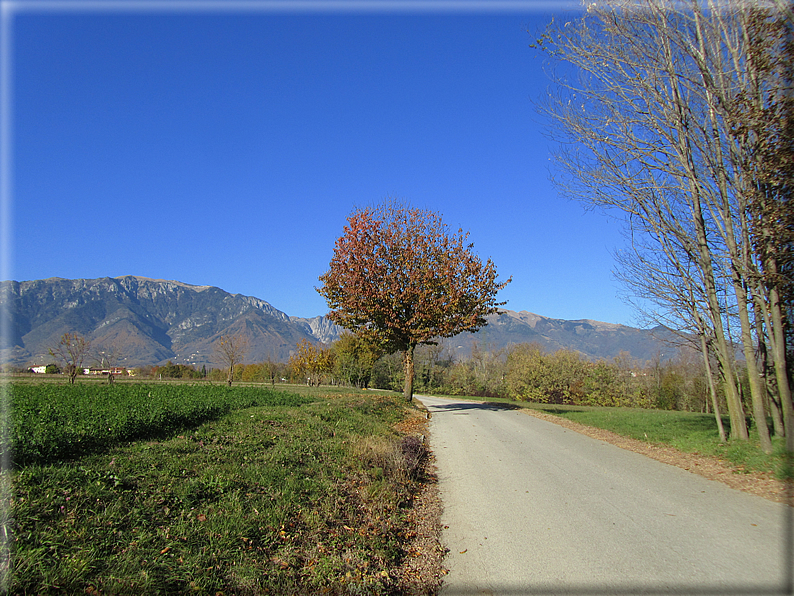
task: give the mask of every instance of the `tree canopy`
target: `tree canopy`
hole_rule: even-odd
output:
[[[333,370],[334,362],[333,351],[329,348],[323,348],[311,343],[308,340],[304,339],[298,343],[296,352],[290,356],[289,364],[294,374],[299,377],[306,377],[307,383],[311,385],[319,385],[325,375]]]
[[[496,294],[512,280],[498,282],[495,264],[489,259],[484,262],[475,254],[467,232],[451,232],[438,213],[416,208],[391,200],[387,200],[376,206],[356,209],[349,217],[342,236],[337,240],[329,270],[319,278],[323,285],[317,291],[325,297],[331,310],[328,316],[331,320],[371,341],[387,352],[403,351],[406,371],[405,396],[412,399],[413,372],[412,355],[416,345],[434,343],[434,338],[453,336],[465,331],[473,332],[486,324],[486,317],[497,312],[503,302],[496,302]]]

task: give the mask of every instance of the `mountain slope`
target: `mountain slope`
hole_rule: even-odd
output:
[[[499,349],[520,343],[538,343],[549,351],[564,349],[574,350],[591,359],[611,359],[623,352],[629,353],[633,358],[643,362],[657,358],[664,360],[671,356],[676,349],[669,344],[675,339],[670,331],[661,327],[649,330],[638,329],[622,325],[588,320],[563,320],[549,318],[525,311],[518,312],[507,310],[501,314],[488,317],[488,325],[475,333],[464,333],[452,338],[442,340],[442,344],[453,354],[465,357],[469,355],[475,342],[481,349]]]
[[[0,347],[0,359],[18,366],[52,360],[46,353],[66,331],[75,331],[89,338],[97,348],[114,346],[121,351],[126,365],[156,364],[170,360],[202,366],[216,364],[213,345],[220,335],[242,332],[248,337],[250,347],[246,361],[261,361],[267,359],[285,360],[300,340],[317,341],[301,323],[294,323],[287,315],[260,299],[226,292],[216,287],[191,285],[173,281],[157,280],[133,276],[113,278],[67,280],[58,278],[24,282],[1,282],[0,287],[0,303],[11,314],[11,332]]]
[[[226,292],[220,288],[133,276],[73,280],[57,278],[20,282],[0,282],[0,308],[7,309],[11,322],[9,332],[0,346],[0,362],[22,367],[52,362],[48,352],[65,332],[77,332],[89,338],[96,349],[113,349],[121,352],[123,359],[120,363],[129,366],[164,363],[168,360],[200,366],[217,366],[222,363],[215,357],[214,344],[220,336],[241,333],[248,338],[249,347],[245,362],[286,361],[299,341],[330,343],[337,339],[342,330],[325,316],[309,318],[290,317],[261,299]],[[665,329],[643,330],[626,326],[587,320],[569,321],[549,318],[528,312],[505,311],[489,318],[489,324],[476,333],[466,333],[440,341],[457,358],[468,358],[475,343],[482,349],[500,349],[514,344],[537,342],[550,351],[564,348],[575,350],[591,359],[612,358],[624,352],[641,361],[669,357],[674,350],[665,342],[672,334]]]

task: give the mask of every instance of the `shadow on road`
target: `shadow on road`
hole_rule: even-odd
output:
[[[489,411],[504,410],[516,410],[522,407],[514,404],[494,402],[455,402],[447,404],[438,404],[426,405],[427,408],[433,412],[476,410],[485,410]]]

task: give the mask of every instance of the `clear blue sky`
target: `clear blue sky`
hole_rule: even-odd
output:
[[[611,253],[623,243],[617,223],[559,196],[549,181],[549,142],[544,135],[545,123],[532,106],[549,88],[542,55],[528,47],[534,31],[571,5],[539,2],[487,3],[435,3],[435,11],[399,3],[316,2],[307,4],[237,3],[233,9],[198,3],[49,3],[44,6],[25,1],[6,5],[5,43],[10,46],[10,114],[12,147],[10,200],[6,206],[6,276],[18,280],[136,275],[207,285],[264,299],[291,316],[316,316],[328,310],[315,288],[351,210],[391,196],[442,213],[447,224],[470,231],[477,253],[493,259],[502,278],[514,277],[502,295],[510,308],[562,319],[587,318],[634,325],[634,312],[619,299]]]

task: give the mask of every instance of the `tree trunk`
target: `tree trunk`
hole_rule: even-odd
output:
[[[740,214],[736,227],[728,199],[727,184],[721,182],[721,203],[716,206],[721,212],[724,229],[724,239],[732,265],[730,269],[731,284],[735,295],[737,312],[739,320],[742,345],[747,369],[753,415],[759,436],[760,445],[763,451],[768,454],[772,452],[772,448],[764,403],[766,388],[762,383],[757,364],[757,358],[748,308],[748,289],[745,282],[748,278],[749,266],[749,250],[750,240],[746,222]],[[744,199],[737,199],[744,209]],[[760,336],[764,331],[759,329],[755,331]]]
[[[763,399],[766,388],[761,382],[761,378],[759,374],[747,307],[747,295],[739,279],[734,279],[734,285],[741,328],[741,336],[747,369],[754,418],[759,436],[760,445],[763,451],[768,454],[772,452],[772,447]]]
[[[661,41],[666,52],[671,83],[674,121],[671,126],[677,131],[676,149],[685,174],[682,187],[688,186],[689,196],[690,215],[694,229],[696,263],[702,275],[708,308],[708,313],[715,336],[715,354],[722,370],[725,383],[727,407],[731,423],[730,436],[734,439],[747,440],[749,437],[741,401],[736,388],[734,379],[733,354],[726,341],[722,320],[722,313],[719,305],[712,253],[708,236],[706,222],[703,212],[703,200],[690,135],[686,106],[675,76],[675,65],[669,45],[671,40],[664,36]],[[701,34],[699,27],[695,30]]]
[[[716,388],[710,362],[708,344],[704,327],[699,314],[696,309],[693,311],[694,317],[698,324],[700,340],[701,350],[704,359],[704,363],[713,409],[721,443],[726,443],[726,434],[722,420]]]
[[[765,287],[760,286],[764,291],[757,302],[761,310],[768,331],[767,335],[771,348],[771,354],[775,376],[778,403],[782,413],[784,432],[787,438],[787,447],[788,451],[794,451],[794,408],[792,402],[791,380],[788,371],[789,365],[786,345],[784,311],[786,307],[781,297],[778,262],[774,255],[775,246],[771,240],[772,234],[768,226],[762,221],[763,228],[761,233],[762,237],[767,244],[767,254],[764,264],[764,268],[770,280]]]
[[[412,401],[414,376],[414,362],[413,358],[415,345],[410,345],[405,351],[403,356],[404,370],[404,397],[409,403]]]
[[[781,437],[785,436],[781,405],[779,399],[774,367],[774,357],[765,339],[764,329],[774,345],[773,332],[768,310],[764,301],[764,297],[759,295],[758,286],[754,292],[753,308],[755,316],[756,333],[758,344],[758,351],[760,360],[759,367],[762,372],[763,382],[766,389],[765,397],[773,422],[773,429],[775,436]]]
[[[777,288],[771,288],[770,293],[770,309],[773,322],[773,354],[778,390],[778,394],[783,412],[783,420],[786,437],[787,451],[794,452],[794,407],[792,407],[792,399],[791,386],[789,381],[783,317],[780,296]]]

